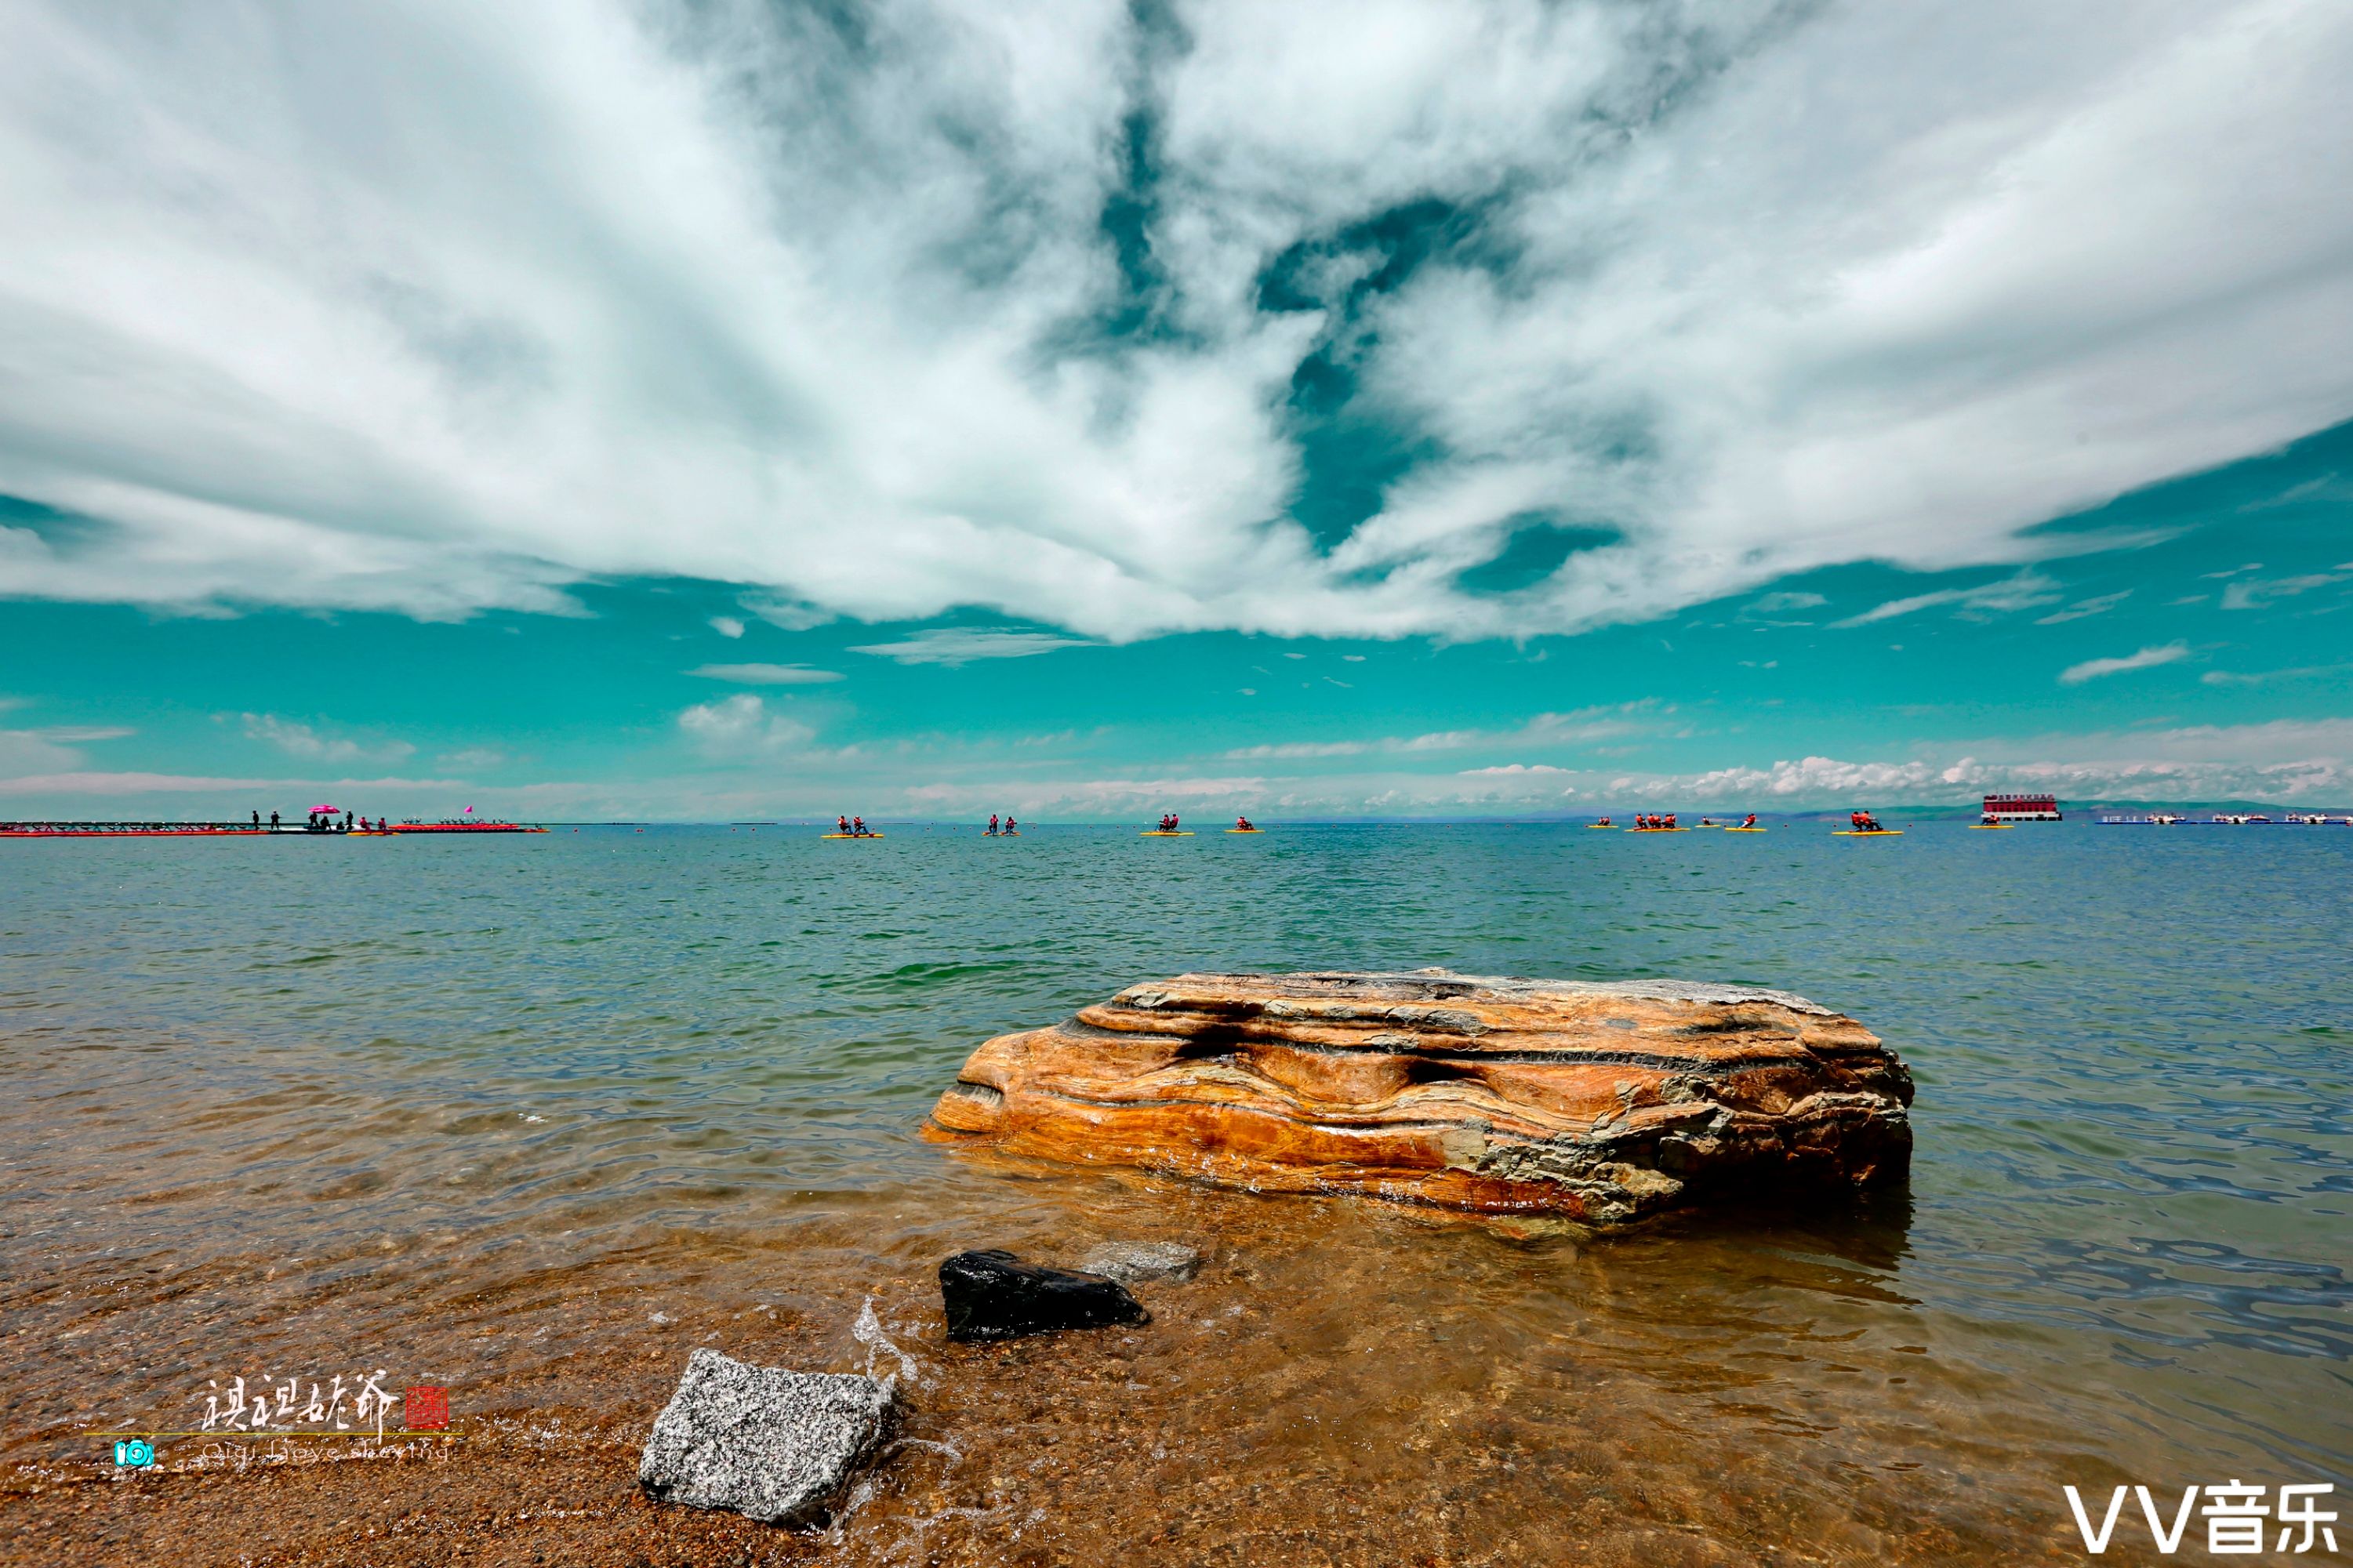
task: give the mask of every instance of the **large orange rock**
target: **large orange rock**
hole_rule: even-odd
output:
[[[925,1134],[936,1141],[1055,1160],[1137,1166],[1261,1190],[1351,1192],[1493,1212],[1546,1212],[1611,1226],[1718,1195],[1781,1188],[1848,1189],[1902,1177],[1909,1165],[1911,1077],[1901,1061],[1856,1021],[1784,992],[1667,981],[1598,984],[1465,976],[1427,970],[1398,973],[1189,974],[1134,986],[1057,1026],[1001,1036],[977,1048],[934,1107]]]

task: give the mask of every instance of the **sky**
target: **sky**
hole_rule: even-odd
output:
[[[2353,805],[2353,8],[2328,1],[2090,7],[1737,4],[673,4],[0,5],[0,816],[210,817],[335,802],[372,814],[733,819],[858,812],[871,817],[1433,816],[1961,803],[1998,787],[2116,799]]]

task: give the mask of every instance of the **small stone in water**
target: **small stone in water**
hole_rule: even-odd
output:
[[[1159,1279],[1191,1279],[1198,1272],[1203,1258],[1197,1249],[1173,1242],[1109,1242],[1093,1249],[1078,1266],[1082,1271],[1099,1274],[1125,1285]]]

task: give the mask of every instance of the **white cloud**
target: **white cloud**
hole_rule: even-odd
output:
[[[745,623],[737,617],[722,616],[711,617],[709,624],[720,636],[731,639],[742,638],[745,631]]]
[[[2216,669],[2204,672],[2200,678],[2201,683],[2213,686],[2253,686],[2341,673],[2353,668],[2345,664],[2284,668],[2267,671],[2236,672]]]
[[[1204,801],[1227,802],[1239,797],[1260,798],[1266,782],[1254,776],[1220,775],[1060,781],[1015,780],[993,783],[946,783],[917,786],[903,793],[911,809],[942,811],[988,809],[991,803],[1013,802],[1020,815],[1029,816],[1050,808],[1066,814],[1092,816],[1142,816],[1175,805],[1188,805]]]
[[[762,698],[751,693],[742,693],[712,702],[690,706],[678,715],[679,728],[710,754],[718,757],[742,757],[799,749],[814,739],[816,732],[810,726],[769,710]]]
[[[877,0],[850,44],[814,8],[566,0],[326,8],[112,7],[26,0],[1,56],[0,489],[94,521],[0,528],[0,581],[12,594],[183,605],[257,601],[459,616],[488,604],[575,614],[567,583],[642,572],[759,585],[744,610],[780,625],[916,618],[965,604],[1112,640],[1210,626],[1286,634],[1520,634],[1652,615],[1821,564],[1872,558],[1918,570],[2034,560],[2071,544],[2020,530],[2154,479],[2251,454],[2353,415],[2353,205],[2327,198],[2353,183],[2353,10],[2327,0],[2149,1],[2126,27],[2098,9],[2010,4],[1667,9],[1510,0],[1438,5],[1191,0],[1182,49],[1148,47],[1129,5]],[[1303,472],[1292,378],[1317,353],[1359,376],[1359,416],[1442,458],[1406,474],[1330,556],[1285,517]],[[1531,512],[1611,526],[1622,538],[1501,599],[1456,586]],[[1410,202],[1480,215],[1489,244],[1342,310]],[[1129,299],[1102,216],[1123,181],[1123,125],[1153,124],[1149,299]],[[1260,310],[1260,284],[1296,261],[1296,308]],[[1130,310],[1168,330],[1108,339],[1092,326]]]
[[[806,631],[837,619],[833,612],[791,598],[764,594],[752,594],[742,600],[744,608],[769,624],[787,631]]]
[[[40,730],[0,730],[0,774],[25,774],[64,771],[78,768],[83,760],[79,751]]]
[[[1251,761],[1315,759],[1362,754],[1370,748],[1366,742],[1296,742],[1253,745],[1219,753],[1224,760]]]
[[[2300,574],[2283,578],[2249,580],[2232,583],[2223,593],[2220,606],[2225,610],[2246,610],[2259,607],[2271,601],[2297,595],[2348,580],[2348,574],[2340,568],[2337,572]]]
[[[1745,607],[1746,613],[1757,615],[1771,615],[1785,614],[1820,606],[1828,603],[1827,597],[1818,593],[1797,591],[1779,591],[1760,595]]]
[[[835,682],[845,679],[839,673],[799,664],[783,665],[769,663],[740,663],[736,664],[706,664],[688,672],[694,676],[746,685],[805,685]]]
[[[850,647],[849,651],[888,658],[905,665],[960,665],[973,660],[1030,657],[1067,647],[1089,646],[1087,640],[1045,633],[997,629],[963,629],[946,628],[919,632],[904,641]]]
[[[362,792],[399,793],[406,800],[428,801],[433,795],[469,788],[464,781],[407,778],[340,779],[279,779],[178,774],[135,771],[83,771],[0,778],[0,795],[14,796],[48,796],[69,801],[80,797],[111,797],[169,795],[274,793],[281,797],[289,792],[303,795]],[[217,810],[229,816],[241,815],[241,809],[221,803]]]
[[[2053,603],[2060,597],[2060,585],[2055,580],[2029,569],[2000,581],[1967,588],[1936,591],[1885,602],[1867,611],[1832,624],[1840,629],[1873,624],[1929,608],[1950,605],[1981,616],[2018,611]]]
[[[344,763],[368,759],[395,763],[414,754],[416,748],[408,742],[395,740],[364,742],[349,737],[327,735],[311,724],[280,718],[273,714],[242,713],[242,731],[247,738],[266,742],[290,756],[315,762]]]
[[[23,732],[48,742],[68,745],[84,744],[126,738],[138,732],[132,728],[114,725],[51,725]]]
[[[1670,711],[1650,699],[1561,712],[1540,712],[1523,723],[1506,728],[1428,732],[1411,737],[1393,736],[1375,740],[1258,744],[1220,752],[1222,760],[1295,761],[1371,754],[1402,756],[1484,747],[1538,745],[1579,746],[1600,741],[1658,731]]]
[[[2120,604],[2131,595],[2132,590],[2126,589],[2105,595],[2084,598],[2037,619],[2036,625],[2057,625],[2104,613]]]
[[[253,790],[280,787],[278,781],[133,772],[78,771],[63,773],[0,777],[0,795],[81,797]]]
[[[2059,675],[2062,684],[2075,684],[2116,674],[2160,666],[2179,661],[2189,657],[2190,650],[2185,642],[2178,641],[2168,645],[2144,647],[2129,656],[2094,658],[2069,667]]]
[[[1598,770],[1519,763],[1436,774],[1386,771],[1287,776],[1170,773],[1100,779],[1016,775],[938,782],[902,792],[886,808],[917,815],[1004,808],[1046,820],[1139,816],[1187,804],[1203,816],[1239,811],[1297,818],[1653,809],[1810,810],[1857,805],[1968,806],[1980,794],[2007,789],[2050,789],[2073,805],[2103,798],[2183,802],[2246,799],[2341,808],[2353,805],[2353,718],[1986,741],[1903,758],[1841,758],[1817,754],[1691,772]]]

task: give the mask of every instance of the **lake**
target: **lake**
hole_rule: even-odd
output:
[[[41,1561],[290,1551],[395,1522],[426,1546],[619,1561],[723,1541],[628,1495],[637,1444],[694,1344],[805,1369],[901,1371],[910,1438],[830,1537],[723,1536],[751,1551],[855,1563],[2082,1561],[2063,1488],[2334,1482],[2340,1512],[2353,1470],[2352,829],[1915,826],[1900,839],[1833,839],[1826,824],[1776,822],[1767,836],[1630,836],[1567,826],[1282,826],[1259,837],[1139,838],[1132,828],[1039,827],[1014,840],[904,823],[865,843],[789,826],[592,827],[512,837],[0,844],[0,1148],[5,1148],[5,1510],[53,1531]],[[1255,1196],[1140,1175],[973,1164],[915,1136],[931,1102],[983,1038],[1053,1021],[1133,982],[1192,970],[1425,967],[1503,975],[1734,981],[1794,991],[1861,1019],[1912,1066],[1917,1143],[1909,1186],[1829,1210],[1693,1215],[1614,1239],[1347,1199]],[[213,1440],[161,1439],[163,1469],[114,1486],[109,1432],[194,1429],[230,1386],[385,1370],[386,1385],[444,1384],[463,1440],[440,1462],[313,1465],[299,1474],[170,1468]],[[1138,1287],[1152,1325],[974,1351],[944,1343],[933,1268],[952,1250],[999,1245],[1051,1262],[1126,1237],[1184,1240],[1209,1255],[1198,1279]],[[2136,1504],[2119,1535],[2147,1551]]]

